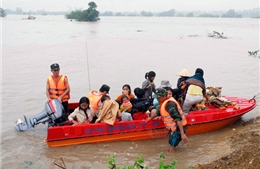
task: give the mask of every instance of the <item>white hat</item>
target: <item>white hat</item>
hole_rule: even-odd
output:
[[[170,84],[168,80],[163,80],[162,79],[160,88],[167,87],[172,87],[172,85]]]
[[[191,76],[191,73],[185,68],[183,69],[177,74],[178,76],[189,77]]]

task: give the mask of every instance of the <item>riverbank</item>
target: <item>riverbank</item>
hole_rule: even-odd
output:
[[[233,132],[230,136],[228,141],[230,144],[231,151],[230,154],[223,156],[217,160],[211,162],[207,164],[196,164],[194,168],[195,169],[216,169],[214,168],[223,169],[258,169],[260,166],[260,118],[259,118],[246,122],[237,122],[233,127]]]

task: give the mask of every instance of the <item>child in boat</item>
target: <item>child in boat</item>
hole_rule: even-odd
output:
[[[135,107],[136,111],[137,112],[134,112],[133,116],[133,120],[146,120],[148,118],[148,114],[146,112],[145,107],[142,103],[138,102],[140,103],[137,103]]]
[[[81,98],[79,102],[79,107],[76,108],[73,113],[71,113],[68,117],[69,121],[73,123],[73,125],[88,123],[92,121],[94,113],[93,115],[93,113],[89,105],[89,99],[85,96]]]
[[[125,95],[124,94],[121,98],[121,102],[120,100],[121,104],[118,102],[120,105],[120,111],[123,112],[125,108],[124,107],[123,103],[127,100],[129,100],[129,98]],[[116,99],[116,101],[117,101],[117,100]]]
[[[101,104],[100,110],[98,115],[98,119],[94,122],[96,123],[100,123],[100,122],[109,124],[110,125],[114,125],[114,124],[116,120],[121,118],[121,112],[120,112],[118,103],[114,100],[111,100],[111,99],[108,95],[104,95],[101,99],[102,106]]]
[[[131,113],[132,109],[132,105],[130,101],[129,100],[125,100],[122,105],[122,109],[123,108],[121,120],[124,121],[129,121],[133,120],[132,117]]]
[[[151,104],[150,100],[145,98],[145,90],[138,87],[134,89],[134,93],[136,97],[137,98],[132,99],[131,102],[133,106],[133,109],[135,109],[135,105],[140,103],[143,104],[144,108],[145,106],[145,111],[149,110],[148,109],[151,105]]]
[[[144,109],[144,111],[148,111],[149,109],[150,118],[148,119],[154,119],[152,118],[159,116],[156,114],[159,114],[159,111],[156,111],[155,106],[153,106],[151,102],[152,100],[145,98],[145,90],[138,87],[134,89],[134,92],[137,98],[133,99],[132,101],[134,109],[133,113],[138,111],[136,107],[139,107],[136,105],[140,104],[138,105],[143,105]]]

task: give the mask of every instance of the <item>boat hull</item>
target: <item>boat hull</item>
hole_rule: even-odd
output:
[[[193,125],[189,125],[188,127],[187,134],[198,134],[212,131],[220,129],[232,124],[241,118],[242,115],[234,117],[228,119],[217,121],[206,123],[197,124]]]
[[[91,124],[86,124],[74,126],[60,126],[50,127],[48,130],[48,134],[46,140],[47,145],[51,147],[64,146],[79,144],[94,143],[102,142],[121,141],[127,141],[144,140],[151,139],[164,138],[168,136],[168,131],[165,127],[161,119],[157,119],[153,120],[147,121],[143,120],[133,121],[116,122],[113,127],[105,123]],[[196,134],[208,132],[220,129],[232,124],[238,120],[241,116],[255,108],[256,104],[255,100],[250,100],[241,98],[233,97],[226,97],[231,100],[236,104],[236,109],[234,106],[230,106],[223,110],[209,105],[207,110],[196,111],[190,112],[190,114],[186,116],[188,128],[187,129],[187,134]],[[70,106],[74,108],[78,104],[71,104]]]

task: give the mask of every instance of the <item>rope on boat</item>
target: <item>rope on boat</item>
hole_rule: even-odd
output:
[[[260,98],[260,93],[256,94],[258,95],[253,95],[255,96],[251,99],[256,99]]]
[[[89,64],[88,53],[87,40],[86,42],[86,51],[87,65],[88,74],[89,88],[89,92],[91,90],[90,81],[90,77]]]

